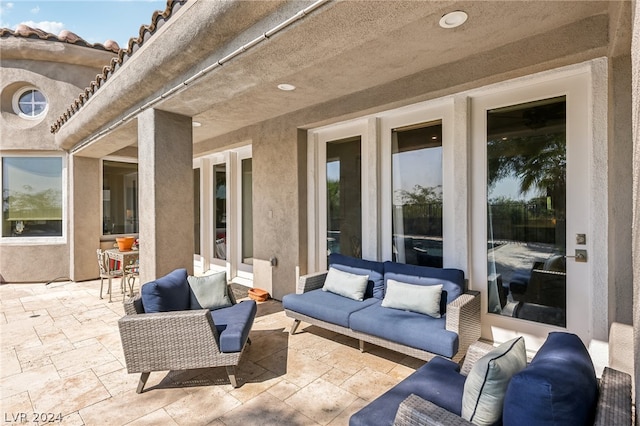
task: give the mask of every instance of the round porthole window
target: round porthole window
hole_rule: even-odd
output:
[[[25,87],[15,93],[13,100],[14,111],[20,116],[27,119],[35,119],[40,117],[45,114],[48,106],[47,100],[44,94],[35,87]]]

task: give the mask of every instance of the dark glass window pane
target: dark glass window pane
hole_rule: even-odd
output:
[[[443,267],[442,198],[442,125],[438,122],[392,130],[392,202],[393,260],[397,262],[434,267]]]
[[[200,212],[200,169],[196,168],[193,172],[194,184],[194,254],[201,254],[200,231],[201,233]]]
[[[139,229],[138,222],[138,165],[134,163],[107,161],[103,161],[103,234],[123,234],[138,233]]]
[[[566,265],[565,260],[566,232],[566,102],[564,96],[540,101],[487,111],[488,266],[489,312],[560,326],[566,326]]]
[[[227,232],[226,205],[227,196],[226,175],[226,166],[223,164],[213,165],[213,172],[215,189],[214,208],[215,216],[214,221],[215,237],[214,258],[226,260],[227,246],[227,242],[226,238]]]
[[[361,137],[356,137],[337,141],[329,142],[326,145],[327,205],[327,255],[333,253],[341,253],[345,255],[360,258],[362,257],[362,212],[361,201],[362,197],[361,188]]]
[[[249,264],[253,264],[253,225],[252,202],[252,158],[242,160],[242,213],[242,263]]]

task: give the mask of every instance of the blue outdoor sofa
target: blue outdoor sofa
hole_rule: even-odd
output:
[[[522,336],[497,347],[478,340],[469,349],[462,366],[441,357],[435,358],[350,417],[349,426],[369,426],[462,425],[544,426],[605,425],[628,426],[632,425],[631,375],[606,367],[601,378],[597,379],[592,361],[582,341],[574,334],[563,332],[552,332],[528,365]]]
[[[364,351],[364,342],[368,342],[428,361],[438,355],[457,361],[461,360],[470,344],[478,340],[480,333],[480,297],[478,292],[466,291],[463,271],[456,269],[444,269],[389,262],[381,262],[359,259],[332,253],[329,257],[329,271],[307,275],[300,277],[296,294],[285,295],[282,301],[286,315],[294,319],[290,333],[294,334],[301,321],[356,338],[360,343],[360,349]],[[363,294],[349,292],[364,282]]]

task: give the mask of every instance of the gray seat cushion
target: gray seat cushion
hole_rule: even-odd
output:
[[[349,325],[352,330],[357,331],[392,341],[411,347],[423,350],[450,358],[458,352],[458,335],[453,332],[446,330],[446,318],[434,318],[424,314],[382,307],[380,301],[374,299],[377,303],[352,313],[349,318]]]
[[[358,301],[329,292],[318,289],[302,294],[289,294],[284,296],[282,301],[284,309],[300,313],[313,318],[348,328],[350,315],[377,302],[380,303],[379,299],[373,298],[366,299],[362,301]]]

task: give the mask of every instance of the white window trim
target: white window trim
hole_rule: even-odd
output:
[[[42,119],[47,114],[50,104],[48,96],[40,89],[34,86],[28,85],[30,86],[24,86],[17,90],[14,94],[12,98],[12,106],[15,113],[20,117],[24,119],[33,121]],[[40,114],[32,116],[26,114],[21,111],[19,104],[20,98],[26,91],[37,91],[42,94],[45,99],[46,104],[44,110]]]
[[[392,260],[392,178],[392,170],[391,137],[393,129],[406,126],[437,121],[441,122],[442,128],[443,212],[452,212],[454,208],[454,199],[452,189],[455,184],[455,174],[453,165],[454,141],[453,110],[453,100],[449,98],[417,104],[387,112],[380,119],[380,155],[381,159],[380,168],[381,210],[380,214],[381,250],[382,260]],[[455,253],[455,246],[451,237],[455,231],[455,222],[451,214],[443,214],[443,260],[449,264],[454,257]]]
[[[103,234],[104,224],[102,221],[104,220],[104,201],[103,197],[104,179],[104,161],[108,161],[126,163],[139,164],[138,160],[129,157],[111,156],[100,158],[99,184],[100,192],[100,216],[101,220],[100,227],[100,237],[102,241],[106,241],[113,240],[117,237],[125,235],[130,235],[133,233],[113,234]]]
[[[232,150],[230,154],[231,158],[235,157],[235,161],[231,161],[231,165],[227,175],[231,172],[233,188],[237,189],[237,195],[235,203],[229,203],[228,209],[235,220],[234,228],[235,232],[232,234],[238,236],[234,250],[235,255],[231,264],[235,263],[235,267],[236,277],[240,279],[253,280],[253,265],[242,263],[242,243],[243,239],[242,218],[243,207],[242,202],[242,161],[246,159],[252,159],[252,147],[250,145],[238,149]]]
[[[481,218],[471,217],[477,202],[473,199],[479,194],[471,189],[478,179],[474,174],[478,166],[471,154],[473,130],[470,113],[472,101],[476,98],[512,88],[520,88],[578,76],[587,77],[587,90],[583,89],[583,100],[588,110],[588,128],[583,128],[589,147],[582,153],[588,165],[588,187],[596,192],[589,199],[589,228],[585,232],[589,233],[589,269],[592,280],[586,293],[589,300],[586,306],[591,312],[584,331],[579,331],[584,341],[601,336],[606,340],[608,325],[608,307],[593,304],[595,300],[608,301],[608,231],[606,226],[596,227],[591,224],[606,222],[606,210],[598,206],[607,205],[607,170],[598,164],[606,164],[607,152],[607,58],[599,58],[585,62],[504,81],[398,109],[309,130],[307,134],[307,228],[308,248],[307,273],[323,270],[322,240],[320,219],[327,207],[323,198],[321,173],[324,166],[320,148],[321,136],[324,132],[335,131],[361,121],[374,120],[377,126],[394,115],[411,112],[422,104],[426,109],[440,101],[453,105],[447,113],[451,127],[443,117],[443,186],[449,187],[450,196],[444,193],[444,205],[447,221],[443,223],[445,267],[454,267],[464,270],[469,283],[469,288],[486,293],[486,264],[483,271],[474,270],[473,258],[478,263],[476,244],[483,243],[482,256],[486,258],[486,234],[479,236],[474,221],[484,221],[483,229],[487,229],[485,213],[480,212]],[[515,335],[514,329],[518,328],[518,335],[527,335],[529,343],[543,342],[548,330],[527,321],[504,318],[508,321],[518,321],[517,327],[511,322],[502,327],[487,326],[483,328],[483,336],[496,341],[503,341]],[[380,143],[374,153],[382,168],[387,161],[382,155],[384,151]],[[388,221],[384,216],[384,206],[379,208],[381,220]],[[387,235],[379,237],[384,248]],[[483,312],[486,312],[486,300],[483,299]],[[567,229],[567,239],[571,238],[571,230]],[[594,144],[595,139],[603,142]],[[451,143],[444,142],[451,138]]]
[[[472,159],[472,195],[471,210],[476,212],[471,216],[470,256],[477,261],[471,264],[470,275],[470,288],[481,291],[481,309],[482,337],[499,343],[517,336],[524,336],[529,349],[539,349],[549,331],[567,330],[578,334],[586,344],[594,337],[594,329],[607,327],[607,309],[605,305],[595,310],[594,300],[608,300],[607,289],[607,227],[592,225],[603,221],[601,217],[594,221],[607,203],[606,194],[593,189],[606,187],[606,171],[594,166],[598,159],[606,159],[606,108],[597,107],[599,116],[594,120],[596,104],[593,97],[606,100],[606,65],[606,60],[601,59],[500,83],[469,93],[473,121],[470,126]],[[567,261],[567,268],[584,276],[584,284],[579,288],[574,285],[567,285],[567,327],[563,328],[487,313],[486,211],[486,109],[566,95],[567,103],[567,155],[572,157],[568,166],[568,174],[573,164],[583,163],[587,169],[588,182],[584,182],[584,187],[589,189],[588,196],[581,196],[567,190],[567,216],[571,215],[568,209],[587,210],[590,215],[580,222],[567,223],[567,255],[575,248],[587,248],[590,262],[580,265]],[[588,233],[587,246],[575,247],[571,237],[578,233]],[[570,140],[583,140],[583,149],[576,149]],[[594,134],[598,134],[603,143],[594,145]],[[585,309],[571,309],[572,304]]]
[[[67,156],[54,153],[39,153],[30,152],[24,153],[1,154],[0,158],[17,157],[29,157],[33,158],[52,157],[61,158],[62,162],[61,178],[62,192],[62,236],[38,237],[23,236],[19,237],[10,237],[0,236],[0,243],[7,246],[14,245],[24,246],[29,245],[58,245],[67,243],[68,229],[68,184],[67,186],[68,167]],[[3,188],[3,172],[0,171],[0,189]],[[3,212],[0,210],[0,217],[3,221]]]
[[[308,232],[309,243],[308,252],[308,271],[326,270],[327,266],[327,246],[326,235],[327,227],[326,208],[326,146],[328,142],[354,137],[361,137],[362,174],[361,178],[362,194],[362,256],[366,259],[373,259],[378,258],[377,247],[378,236],[364,231],[376,228],[377,216],[377,199],[366,194],[377,194],[377,157],[376,150],[375,136],[377,124],[375,118],[368,117],[308,131],[308,157],[309,177],[307,186]]]
[[[242,263],[240,259],[242,235],[241,223],[242,201],[239,195],[241,179],[241,160],[252,157],[252,146],[248,143],[235,148],[194,159],[194,168],[201,167],[201,245],[202,253],[199,260],[196,256],[193,261],[200,261],[203,272],[208,270],[219,271],[225,270],[230,281],[251,287],[253,279],[253,266]],[[227,238],[227,260],[214,258],[215,248],[215,238],[212,238],[213,228],[213,219],[212,196],[215,186],[212,167],[219,164],[226,164],[227,198],[226,210],[227,224],[227,235],[232,237]],[[232,192],[236,194],[231,197]]]

